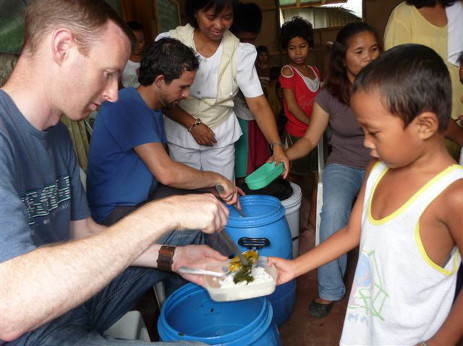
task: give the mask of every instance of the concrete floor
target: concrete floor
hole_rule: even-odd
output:
[[[317,276],[316,270],[299,277],[297,280],[296,304],[295,309],[289,320],[280,327],[280,335],[284,346],[333,346],[339,344],[348,297],[348,293],[341,301],[335,303],[332,310],[328,316],[323,319],[316,319],[309,315],[308,310],[309,303],[318,295]],[[300,249],[301,253],[305,252],[312,248],[314,243],[314,232],[306,230],[300,234]],[[356,255],[355,251],[349,255],[348,269],[346,273],[346,283],[349,291],[351,284],[355,267]]]
[[[348,297],[348,292],[344,299],[334,304],[333,308],[329,315],[323,319],[317,319],[308,314],[308,308],[311,301],[318,295],[317,274],[315,270],[299,277],[297,281],[296,305],[290,319],[279,327],[282,342],[284,346],[333,346],[339,344]],[[315,232],[309,225],[308,221],[311,204],[311,195],[313,186],[309,181],[297,179],[296,183],[301,187],[302,193],[302,200],[300,210],[300,226],[299,253],[301,254],[306,252],[313,248],[315,243]],[[352,254],[349,254],[348,267],[345,278],[347,287],[349,292],[355,268],[356,256],[355,250]]]

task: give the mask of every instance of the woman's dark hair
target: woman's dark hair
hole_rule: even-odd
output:
[[[342,103],[349,104],[351,88],[351,83],[348,78],[345,63],[346,53],[352,39],[356,35],[363,32],[369,32],[373,34],[379,44],[379,38],[375,30],[371,26],[364,22],[354,22],[346,25],[340,30],[330,49],[328,73],[325,85],[329,93]]]
[[[159,40],[151,43],[144,51],[140,64],[139,76],[138,80],[140,84],[144,86],[152,84],[157,76],[163,75],[166,83],[170,83],[173,80],[179,78],[184,71],[196,71],[199,67],[199,62],[197,57],[193,50],[174,38],[163,38]]]
[[[261,31],[262,19],[262,13],[260,7],[255,3],[245,3],[239,2],[236,7],[234,13],[234,19],[232,27],[231,26],[230,31],[234,33],[239,33],[243,32],[257,34]]]
[[[353,87],[353,93],[361,90],[367,92],[378,92],[386,109],[391,113],[401,118],[406,128],[416,117],[424,112],[431,112],[437,115],[439,124],[439,131],[444,131],[447,127],[451,112],[451,85],[449,72],[442,58],[433,50],[427,46],[415,44],[405,44],[391,48],[361,70],[355,80]]]
[[[198,24],[196,19],[196,15],[199,10],[207,11],[214,8],[214,14],[216,15],[222,12],[225,8],[231,7],[234,14],[238,4],[238,0],[185,0],[185,11],[189,24],[198,29]]]
[[[313,35],[312,24],[308,21],[298,16],[294,16],[292,20],[284,23],[281,28],[280,35],[280,40],[282,48],[286,50],[288,46],[290,40],[296,37],[300,37],[306,40],[311,48],[314,44]]]
[[[406,0],[407,5],[413,5],[417,8],[428,7],[432,7],[439,3],[444,7],[452,6],[453,4],[457,2],[457,0]]]

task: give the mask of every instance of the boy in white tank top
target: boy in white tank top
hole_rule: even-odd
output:
[[[451,112],[451,89],[448,71],[442,59],[429,47],[409,44],[392,48],[363,69],[355,80],[351,98],[351,106],[365,134],[364,144],[375,159],[369,166],[363,185],[347,226],[314,249],[293,260],[269,258],[269,262],[277,266],[279,285],[320,266],[359,246],[359,259],[347,309],[340,345],[455,345],[463,336],[463,295],[461,291],[453,304],[457,272],[463,249],[463,167],[457,164],[445,149],[444,134]]]

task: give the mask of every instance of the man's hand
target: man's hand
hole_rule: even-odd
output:
[[[241,195],[242,196],[246,194],[237,186],[235,186],[230,180],[223,178],[218,185],[221,185],[222,189],[222,190],[216,188],[217,193],[218,193],[220,198],[228,205],[232,205],[236,204],[238,208],[242,209],[241,208],[239,200],[239,196]]]
[[[228,219],[229,211],[213,194],[192,194],[190,195],[174,196],[151,202],[138,210],[145,209],[147,213],[151,214],[150,208],[154,208],[159,216],[159,211],[161,211],[167,222],[172,225],[167,227],[168,229],[185,230],[198,229],[205,233],[214,233],[223,230]],[[154,220],[154,222],[159,222],[159,220]]]
[[[180,266],[185,266],[203,269],[206,269],[207,264],[217,262],[227,261],[227,257],[222,255],[218,252],[206,245],[189,245],[182,247],[177,247],[174,255],[172,269],[177,273]],[[204,286],[204,275],[180,274],[186,279],[199,285]]]

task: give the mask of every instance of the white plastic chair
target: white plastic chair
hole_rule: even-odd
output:
[[[139,311],[134,310],[127,313],[103,334],[115,338],[119,339],[132,340],[137,340],[150,341],[149,335],[141,314]],[[80,178],[85,191],[86,189],[86,174],[82,168],[80,168]]]
[[[317,146],[318,152],[318,175],[317,194],[316,217],[315,241],[315,246],[320,245],[320,236],[319,232],[320,226],[320,215],[323,204],[323,182],[324,160],[324,135],[322,135],[320,140]]]
[[[138,311],[134,310],[128,312],[104,333],[105,336],[110,336],[117,339],[134,340],[151,341],[146,326],[144,322],[141,313]]]

